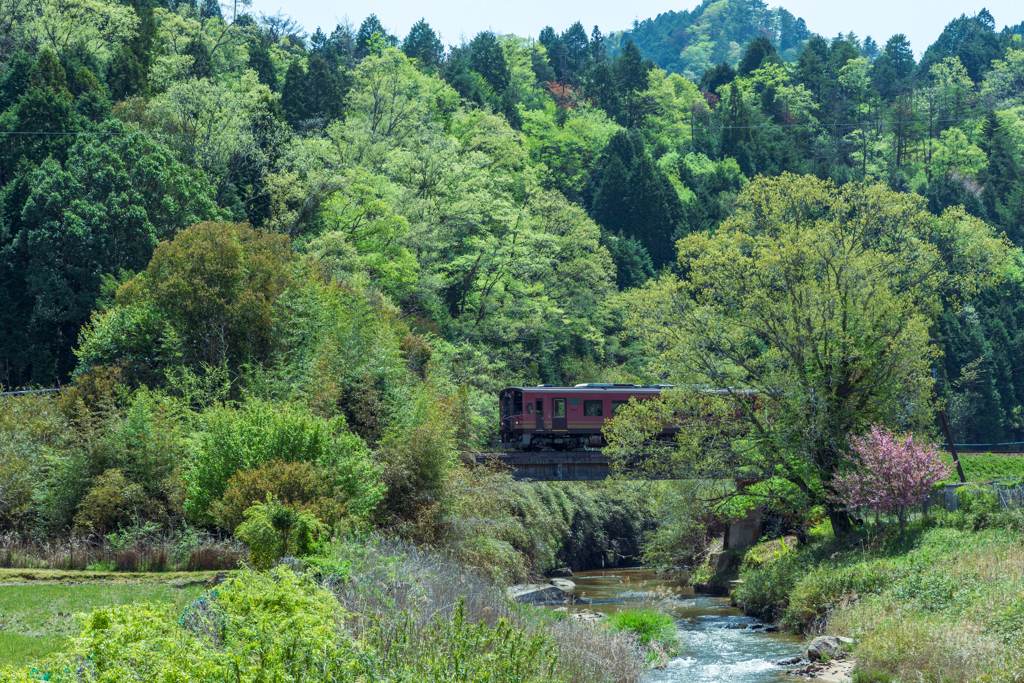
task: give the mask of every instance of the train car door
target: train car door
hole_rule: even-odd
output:
[[[554,398],[552,401],[552,431],[568,431],[567,421],[566,398]]]
[[[538,398],[536,401],[536,428],[539,432],[544,430],[544,413],[543,406],[544,402],[542,398]]]

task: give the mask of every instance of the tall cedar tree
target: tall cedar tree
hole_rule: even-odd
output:
[[[409,57],[418,60],[423,67],[429,71],[433,71],[439,68],[444,57],[444,46],[440,38],[423,18],[414,24],[402,44],[402,50]]]
[[[995,112],[990,112],[986,117],[982,127],[981,147],[988,157],[988,162],[979,175],[979,179],[984,188],[983,199],[990,216],[995,219],[1017,246],[1024,245],[1024,212],[1021,208],[1021,204],[1024,199],[1024,182],[1019,167],[1020,152],[1005,124],[999,120]]]

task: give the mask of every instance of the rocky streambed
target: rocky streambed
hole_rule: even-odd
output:
[[[811,678],[822,681],[848,681],[849,663],[831,662],[827,665],[806,660],[805,641],[802,637],[779,633],[773,626],[745,616],[725,598],[701,595],[676,583],[658,578],[654,571],[639,569],[615,569],[579,573],[561,580],[558,587],[547,584],[536,584],[509,591],[523,601],[549,605],[555,609],[565,609],[575,618],[586,621],[599,621],[602,615],[622,609],[653,608],[675,617],[682,651],[661,669],[650,671],[644,683],[763,683]]]

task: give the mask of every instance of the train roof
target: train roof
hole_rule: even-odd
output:
[[[675,388],[676,385],[663,384],[653,385],[586,383],[570,387],[549,385],[523,386],[507,387],[499,392],[499,395],[511,390],[526,391],[533,393],[553,393],[557,394],[574,393],[604,393],[608,392],[629,393],[659,393],[665,389]],[[732,388],[725,389],[705,388],[693,387],[704,394],[712,394],[742,396],[755,396],[759,393],[755,390]]]
[[[589,383],[587,384],[579,384],[571,387],[550,385],[520,386],[508,387],[500,393],[511,390],[526,391],[533,393],[553,393],[557,394],[574,393],[605,393],[609,392],[632,393],[658,393],[664,389],[673,387],[670,385],[646,385]]]

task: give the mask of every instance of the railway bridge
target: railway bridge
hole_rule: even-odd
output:
[[[587,450],[585,451],[504,451],[475,454],[478,464],[498,463],[510,468],[515,480],[546,481],[594,481],[606,479],[611,473],[608,457],[599,450]]]
[[[504,451],[477,453],[475,457],[478,464],[496,463],[509,468],[517,481],[600,481],[611,475],[610,459],[600,449],[571,451]],[[735,478],[745,481],[761,479],[764,477],[724,470],[715,478]],[[650,480],[694,478],[684,476],[680,473],[669,474],[645,472],[643,478]],[[709,477],[708,473],[704,473],[700,478]]]

